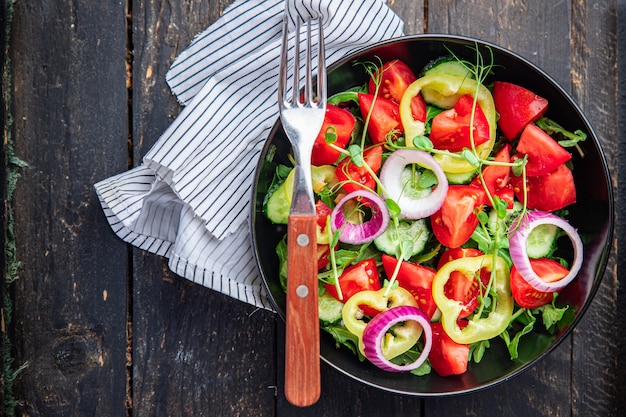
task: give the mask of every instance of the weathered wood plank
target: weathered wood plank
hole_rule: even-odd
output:
[[[417,1],[389,0],[388,3],[392,10],[399,16],[401,16],[404,22],[404,33],[407,35],[424,33],[427,29],[425,19],[425,5],[429,2],[421,0]]]
[[[6,350],[4,341],[9,340],[10,336],[7,329],[7,315],[5,297],[5,291],[6,283],[8,279],[6,266],[7,252],[6,244],[7,240],[7,216],[8,200],[10,197],[7,192],[7,173],[8,161],[7,157],[8,133],[9,126],[8,115],[11,111],[9,105],[7,90],[8,86],[7,73],[8,65],[7,60],[9,48],[7,36],[9,24],[7,18],[9,13],[8,8],[8,3],[4,2],[0,8],[0,32],[0,47],[4,53],[0,65],[0,73],[2,78],[0,81],[0,94],[2,98],[2,105],[0,108],[0,128],[4,137],[3,144],[0,148],[0,158],[3,163],[3,168],[0,172],[0,194],[2,201],[2,205],[0,205],[0,218],[2,221],[2,229],[0,232],[0,249],[5,255],[0,260],[0,266],[3,273],[4,280],[0,285],[0,317],[2,320],[2,325],[0,328],[0,340],[3,341],[0,347],[0,356],[3,362],[3,370],[6,366],[8,358],[5,356]],[[6,410],[5,404],[8,385],[6,379],[6,370],[0,380],[0,409]],[[7,298],[8,301],[12,303],[11,299]]]
[[[274,412],[275,363],[273,358],[274,340],[274,314],[259,310],[223,295],[201,287],[163,270],[158,274],[147,266],[155,261],[150,254],[146,262],[137,267],[135,271],[144,271],[141,285],[135,281],[133,324],[133,416],[169,415],[199,415],[258,416],[271,416]]]
[[[24,264],[15,288],[16,354],[17,363],[28,362],[29,366],[19,377],[15,395],[22,403],[22,414],[33,416],[125,415],[125,392],[126,248],[112,233],[105,220],[93,187],[93,183],[126,168],[126,151],[125,24],[123,3],[79,1],[69,2],[15,3],[14,23],[12,36],[16,155],[29,164],[19,181],[15,199],[16,217],[17,258]]]
[[[614,235],[614,245],[603,280],[594,301],[573,333],[572,358],[572,416],[599,415],[620,415],[626,394],[625,375],[619,371],[624,369],[624,343],[626,332],[622,323],[624,308],[624,293],[617,293],[624,284],[624,271],[618,274],[617,248],[622,244],[624,235]],[[617,5],[615,1],[588,2],[580,0],[572,2],[572,54],[571,58],[572,72],[572,93],[588,116],[604,147],[608,165],[615,174],[618,170],[618,149],[626,143],[624,137],[618,133],[618,114],[615,110],[618,103],[617,87],[618,77],[616,64],[617,60]],[[612,175],[616,201],[621,198],[617,188],[617,175]]]
[[[616,264],[618,283],[616,294],[617,298],[617,304],[616,317],[620,318],[626,316],[626,279],[623,259],[626,259],[626,247],[624,237],[626,233],[626,188],[626,181],[619,181],[617,185],[617,195],[618,195],[616,211],[617,215],[617,227],[615,231],[618,243]],[[617,6],[618,26],[617,24],[618,46],[617,52],[618,56],[617,77],[618,101],[617,116],[618,120],[617,131],[622,132],[626,131],[626,59],[626,26],[622,23],[626,14],[626,0],[617,0]],[[616,396],[611,402],[616,410],[626,409],[626,395],[622,390],[626,385],[626,336],[624,327],[618,325],[614,337],[617,348],[613,356],[615,360],[615,370],[616,378],[615,385],[618,389]],[[613,167],[614,173],[623,174],[626,170],[626,160],[623,156],[625,147],[624,136],[617,133],[618,158],[617,167]]]
[[[133,258],[133,388],[133,416],[169,415],[187,415],[274,416],[275,356],[275,317],[273,313],[262,311],[176,276],[167,269],[166,260],[134,249]],[[219,17],[230,1],[199,0],[187,2],[138,1],[133,3],[133,161],[137,164],[179,112],[180,108],[165,82],[165,73],[177,55],[188,46],[194,36]]]

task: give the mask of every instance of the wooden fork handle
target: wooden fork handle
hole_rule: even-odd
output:
[[[290,215],[288,225],[288,269],[286,319],[285,393],[286,398],[291,404],[302,407],[313,404],[319,399],[321,391],[319,340],[320,336],[318,302],[317,253],[316,230],[316,215]]]

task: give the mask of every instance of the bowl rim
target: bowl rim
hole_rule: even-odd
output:
[[[407,35],[380,41],[352,52],[327,67],[329,72],[375,49],[395,44],[416,42],[437,42],[474,43],[481,47],[487,47],[521,61],[533,71],[542,76],[571,106],[585,126],[588,136],[598,148],[608,195],[607,207],[608,211],[606,237],[603,244],[599,250],[601,254],[587,298],[569,325],[546,350],[526,363],[501,376],[481,385],[466,389],[447,392],[421,392],[385,387],[362,378],[342,368],[327,358],[320,351],[320,359],[333,369],[355,381],[386,392],[415,397],[448,397],[481,391],[508,381],[530,369],[556,349],[571,333],[582,318],[595,297],[603,279],[611,252],[615,225],[614,191],[609,168],[601,141],[586,115],[578,104],[572,97],[551,75],[522,55],[491,42],[468,36],[438,33]],[[258,238],[255,225],[257,213],[256,204],[251,204],[251,214],[249,218],[250,237],[255,261],[263,287],[272,306],[284,324],[285,314],[283,307],[276,301],[262,267],[257,244]],[[272,138],[281,127],[280,117],[276,116],[276,120],[263,144],[254,173],[254,180],[252,190],[252,202],[256,201],[259,176]]]

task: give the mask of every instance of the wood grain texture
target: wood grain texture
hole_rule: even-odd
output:
[[[16,155],[29,164],[22,173],[15,196],[17,257],[23,266],[15,286],[16,362],[29,364],[17,380],[16,397],[22,402],[21,413],[31,416],[125,415],[125,384],[126,262],[126,246],[115,237],[106,223],[93,187],[94,182],[127,168],[125,151],[127,128],[125,74],[125,9],[123,4],[75,1],[37,3],[15,2],[13,36],[14,107]]]
[[[616,292],[617,304],[615,316],[619,318],[626,316],[626,286],[622,283],[626,282],[626,277],[623,259],[626,259],[626,252],[624,236],[626,236],[626,187],[626,181],[618,181],[617,187],[617,224],[616,233],[618,244],[615,252],[617,257],[615,266],[617,279],[617,288]],[[617,74],[618,82],[616,87],[618,91],[617,104],[618,102],[617,115],[617,132],[624,132],[626,128],[626,59],[626,25],[620,24],[626,14],[626,0],[618,0],[617,7],[618,24],[617,29],[618,43],[617,52],[618,56]],[[624,327],[619,325],[613,338],[617,347],[612,353],[615,360],[616,387],[626,387],[626,337]],[[626,152],[624,135],[617,134],[617,168],[618,177],[626,171]],[[626,395],[621,391],[609,393],[615,397],[610,397],[612,406],[618,410],[626,410]]]
[[[314,404],[319,398],[321,389],[320,372],[320,333],[318,304],[317,253],[317,245],[316,236],[317,222],[315,214],[303,215],[290,214],[288,222],[288,234],[293,237],[288,240],[288,272],[286,319],[285,378],[285,396],[291,404],[302,407]]]
[[[11,335],[7,328],[10,324],[10,316],[12,312],[6,311],[7,305],[6,300],[12,301],[10,297],[5,298],[5,293],[8,286],[6,283],[9,278],[7,272],[7,251],[8,211],[9,207],[7,185],[7,169],[3,169],[0,173],[0,193],[3,203],[0,207],[0,216],[3,226],[0,232],[0,248],[5,255],[0,259],[0,263],[3,273],[4,281],[0,287],[0,316],[2,323],[0,330],[0,337],[3,342],[0,346],[0,357],[3,361],[3,369],[7,366],[6,350],[9,346],[3,341],[10,340]],[[8,160],[7,156],[10,124],[8,117],[11,112],[9,96],[7,92],[9,81],[8,72],[9,66],[7,53],[9,49],[7,37],[9,24],[7,20],[9,12],[6,1],[0,8],[0,47],[4,53],[0,64],[0,73],[3,77],[0,81],[0,93],[2,101],[0,108],[0,128],[3,134],[3,144],[0,148],[0,158],[4,167],[8,167]],[[0,380],[0,409],[4,410],[7,399],[7,392],[10,388],[11,383],[6,381],[6,375],[3,371],[3,376]]]
[[[156,415],[269,416],[273,414],[276,383],[274,345],[276,319],[274,314],[260,310],[178,277],[168,270],[165,259],[133,249],[132,268],[132,373],[133,416],[151,416]],[[220,16],[223,10],[231,2],[199,0],[176,2],[144,1],[134,2],[132,7],[133,43],[132,146],[133,164],[137,164],[181,110],[165,81],[165,74],[176,56],[186,48],[195,36]]]
[[[275,314],[252,307],[170,273],[165,259],[126,246],[110,231],[93,190],[93,183],[140,163],[142,157],[182,109],[165,83],[165,73],[177,55],[189,45],[195,35],[217,19],[232,0],[209,0],[101,2],[59,0],[34,3],[17,1],[11,47],[14,78],[15,137],[18,157],[26,161],[15,200],[18,260],[24,265],[15,288],[15,362],[29,361],[29,367],[17,380],[16,397],[23,402],[19,412],[25,416],[332,416],[538,416],[617,416],[626,405],[626,332],[621,324],[626,308],[623,271],[619,270],[617,253],[624,241],[618,234],[604,279],[594,302],[573,334],[536,366],[517,377],[482,392],[443,399],[427,399],[391,394],[365,386],[321,363],[322,394],[315,406],[296,408],[284,398],[285,324]],[[473,36],[505,46],[542,67],[574,95],[600,135],[617,188],[617,173],[624,147],[617,111],[617,1],[546,2],[539,0],[388,0],[389,6],[405,20],[404,33],[449,33]],[[131,83],[126,91],[126,56]]]
[[[594,301],[573,333],[572,360],[572,382],[573,392],[572,415],[617,415],[624,412],[619,403],[626,395],[625,376],[619,372],[618,362],[623,362],[623,344],[621,354],[617,344],[624,340],[626,333],[621,322],[624,317],[618,314],[618,305],[624,303],[623,293],[621,299],[616,296],[620,287],[616,250],[613,250],[602,282]],[[613,172],[618,171],[618,148],[624,145],[623,135],[618,134],[617,105],[617,28],[617,10],[615,2],[603,1],[590,3],[580,0],[572,2],[572,54],[571,58],[572,72],[572,93],[588,116],[603,145],[608,165]],[[620,198],[617,192],[617,176],[613,175],[613,182],[616,199]],[[624,236],[615,235],[613,248],[618,248],[618,240]]]

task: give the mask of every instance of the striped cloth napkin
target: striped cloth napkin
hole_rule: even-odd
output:
[[[250,304],[271,310],[253,255],[249,227],[254,172],[260,152],[278,115],[277,90],[282,21],[285,7],[291,21],[321,14],[324,22],[327,64],[331,64],[349,53],[382,40],[402,35],[403,21],[381,0],[238,0],[225,10],[223,16],[196,37],[190,46],[177,57],[167,74],[167,83],[184,108],[144,158],[140,166],[97,183],[95,187],[107,219],[115,233],[122,239],[141,249],[167,257],[170,269],[178,275]]]

